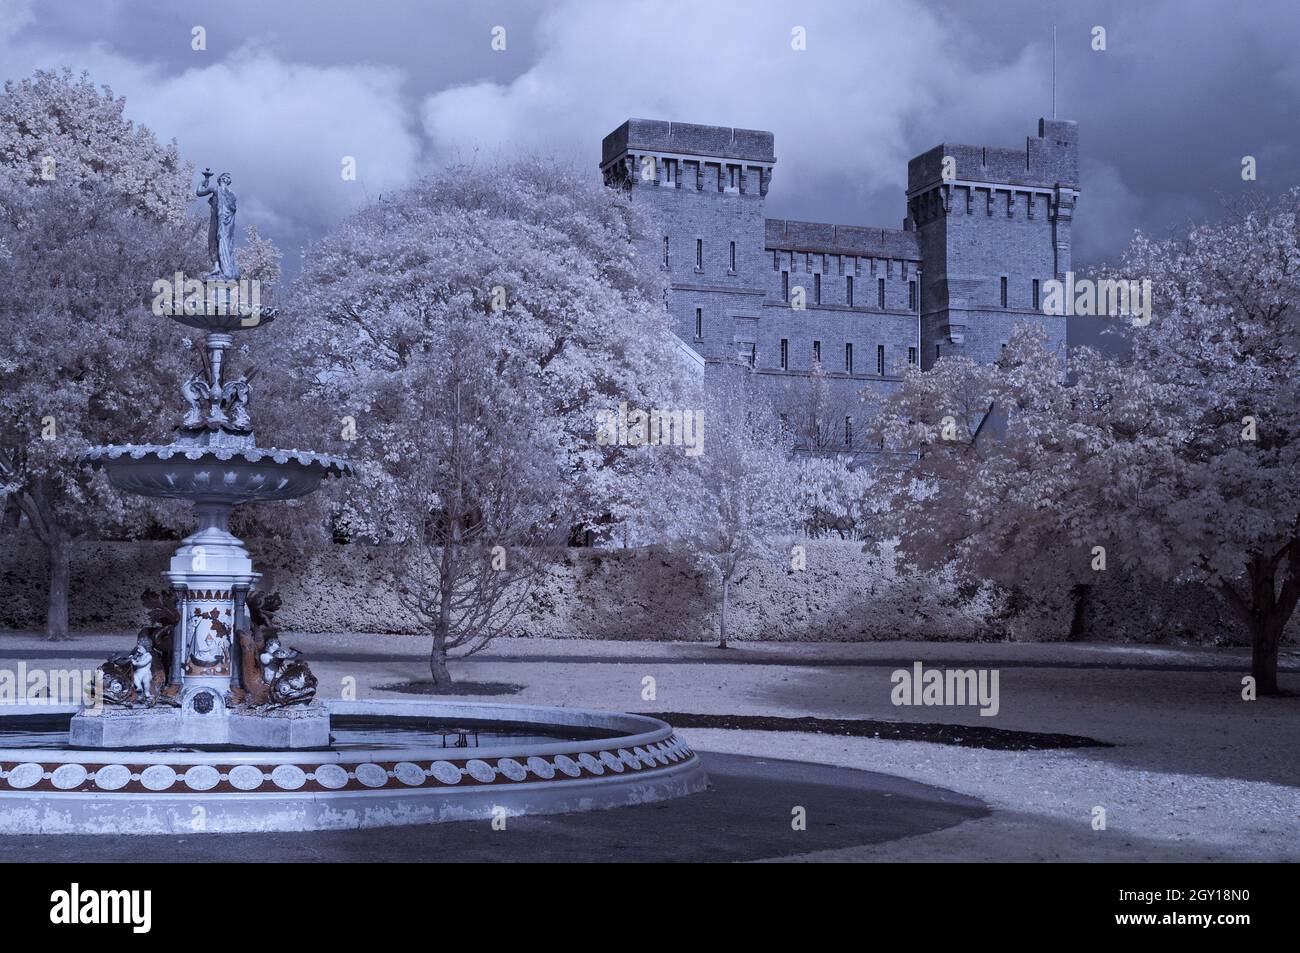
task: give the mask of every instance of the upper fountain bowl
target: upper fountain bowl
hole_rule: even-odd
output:
[[[350,475],[353,466],[340,458],[308,451],[247,447],[169,445],[110,445],[93,447],[80,457],[81,464],[106,470],[113,485],[121,491],[148,496],[231,504],[294,499],[314,492],[324,478]]]
[[[278,316],[279,308],[264,308],[252,309],[245,307],[230,310],[227,314],[214,307],[187,311],[179,308],[175,311],[167,314],[176,322],[208,333],[229,334],[237,331],[250,330],[270,323]]]

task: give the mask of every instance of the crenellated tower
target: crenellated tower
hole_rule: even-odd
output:
[[[601,168],[606,185],[631,190],[636,201],[650,209],[661,230],[649,251],[669,274],[671,288],[668,304],[678,336],[709,364],[734,364],[738,358],[751,363],[756,345],[756,317],[768,290],[761,279],[764,256],[764,203],[775,162],[772,132],[631,118],[603,139]]]
[[[1065,317],[1043,315],[1041,304],[1047,280],[1062,279],[1071,266],[1070,230],[1079,190],[1077,125],[1074,121],[1039,119],[1038,136],[1027,138],[1024,150],[943,143],[908,162],[908,217],[917,234],[924,267],[921,291],[921,336],[922,368],[928,368],[941,356],[964,354],[979,362],[996,361],[1015,323],[1037,322],[1047,329],[1050,345],[1064,357],[1066,337]]]

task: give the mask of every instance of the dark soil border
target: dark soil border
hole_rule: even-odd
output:
[[[957,746],[1009,751],[1097,747],[1104,748],[1115,747],[1111,743],[1076,735],[1019,731],[978,726],[851,719],[829,719],[806,716],[796,718],[755,715],[726,715],[671,712],[642,712],[665,721],[677,728],[700,728],[811,733],[890,740],[917,741]]]
[[[521,684],[502,682],[455,681],[446,691],[437,690],[431,681],[409,681],[377,686],[376,690],[389,691],[406,694],[449,697],[456,696],[496,696],[518,694],[525,686]]]

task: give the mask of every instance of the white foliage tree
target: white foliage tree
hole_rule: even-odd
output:
[[[296,364],[306,367],[312,380],[307,406],[356,431],[346,453],[361,467],[335,518],[336,530],[349,538],[394,544],[408,556],[398,572],[398,591],[434,635],[430,666],[435,685],[447,685],[446,658],[475,651],[504,629],[525,598],[538,561],[557,530],[595,525],[625,498],[631,460],[596,441],[595,413],[624,401],[639,407],[662,406],[677,384],[659,271],[636,250],[646,226],[624,196],[543,160],[506,165],[457,167],[355,214],[312,250],[291,299]],[[503,548],[506,568],[491,556]]]
[[[655,459],[649,493],[637,518],[656,537],[687,551],[714,584],[718,602],[719,648],[729,647],[728,613],[733,586],[743,580],[747,569],[760,560],[788,558],[787,543],[801,521],[798,493],[798,466],[791,458],[789,436],[766,401],[741,379],[713,381],[706,396],[698,398],[704,419],[702,453],[692,457],[670,447],[643,447],[639,454]]]
[[[101,184],[56,182],[34,187],[0,182],[0,318],[6,330],[0,337],[0,505],[16,509],[49,557],[49,583],[46,636],[56,640],[67,637],[71,557],[75,539],[99,535],[135,536],[159,521],[176,526],[175,507],[113,492],[105,476],[78,467],[77,457],[91,445],[112,442],[155,443],[160,422],[179,417],[184,360],[176,325],[151,313],[152,283],[179,268],[202,267],[202,248],[196,228],[151,218],[123,204],[121,196]]]
[[[876,480],[871,469],[864,466],[854,466],[845,458],[838,456],[814,456],[795,460],[796,507],[803,519],[806,532],[813,537],[835,533],[841,538],[857,538],[867,532],[878,504],[876,497]]]
[[[401,543],[394,565],[399,600],[421,621],[431,636],[430,671],[435,691],[446,691],[453,685],[446,663],[451,652],[462,658],[483,648],[506,630],[525,603],[551,549],[564,541],[566,511],[556,503],[563,497],[567,476],[557,428],[549,427],[545,396],[525,360],[508,347],[509,336],[501,317],[449,312],[429,319],[441,336],[441,346],[407,368],[398,387],[385,387],[379,412],[389,422],[418,421],[418,427],[402,432],[399,455],[389,454],[385,467],[397,491],[389,520],[400,520]]]
[[[1277,649],[1300,596],[1300,390],[1296,300],[1300,294],[1300,189],[1275,204],[1251,208],[1218,225],[1197,227],[1183,240],[1136,239],[1112,277],[1152,282],[1153,320],[1123,324],[1131,353],[1122,360],[1079,348],[1064,378],[1035,330],[1018,329],[998,367],[942,360],[929,373],[908,372],[901,391],[882,405],[879,427],[889,446],[915,455],[893,478],[896,497],[889,516],[908,557],[927,565],[950,559],[967,575],[1041,588],[1064,578],[1087,578],[1104,558],[1106,571],[1202,582],[1216,591],[1252,634],[1252,675],[1260,694],[1277,694]]]
[[[16,185],[35,186],[55,182],[98,184],[122,196],[132,206],[155,218],[177,223],[185,218],[194,169],[181,161],[175,142],[160,144],[149,129],[124,118],[125,99],[114,96],[109,87],[96,88],[86,74],[75,77],[67,67],[61,71],[37,70],[32,77],[19,81],[7,80],[0,96],[0,178]]]
[[[498,334],[511,357],[519,359],[545,397],[536,427],[553,431],[567,463],[568,483],[561,504],[575,525],[593,526],[625,499],[625,457],[596,443],[592,423],[597,409],[615,407],[621,400],[639,408],[672,405],[680,364],[670,347],[661,273],[638,249],[649,227],[624,196],[548,161],[533,159],[507,165],[455,166],[418,186],[361,210],[311,250],[292,297],[300,361],[315,375],[325,400],[316,405],[336,419],[355,418],[362,454],[374,461],[345,504],[341,519],[349,536],[399,542],[400,534],[387,521],[391,456],[421,420],[375,420],[373,396],[394,376],[423,361],[444,344],[439,322],[452,313],[483,334]]]

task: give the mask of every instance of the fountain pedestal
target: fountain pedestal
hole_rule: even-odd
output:
[[[242,663],[236,631],[245,627],[244,600],[250,588],[260,577],[241,541],[228,531],[231,503],[218,500],[198,500],[194,506],[200,527],[184,540],[171,559],[169,569],[162,574],[177,598],[177,607],[181,618],[176,635],[183,650],[173,653],[169,684],[181,686],[181,711],[206,722],[212,713],[223,714],[226,707],[237,700],[230,689],[242,690]]]
[[[329,719],[325,707],[315,702],[283,709],[259,710],[238,707],[243,695],[243,664],[257,664],[257,659],[243,660],[236,632],[249,629],[245,601],[249,589],[261,578],[241,540],[228,531],[231,501],[202,497],[194,503],[199,529],[183,540],[162,576],[176,596],[180,619],[173,634],[172,665],[166,682],[178,687],[169,697],[149,707],[88,709],[71,719],[70,743],[92,749],[165,745],[236,745],[254,748],[313,748],[329,745]]]
[[[320,702],[265,712],[223,708],[204,714],[171,707],[129,708],[106,707],[84,710],[71,717],[68,742],[74,747],[116,749],[125,748],[228,745],[254,749],[305,749],[326,748],[329,744],[329,713]]]

